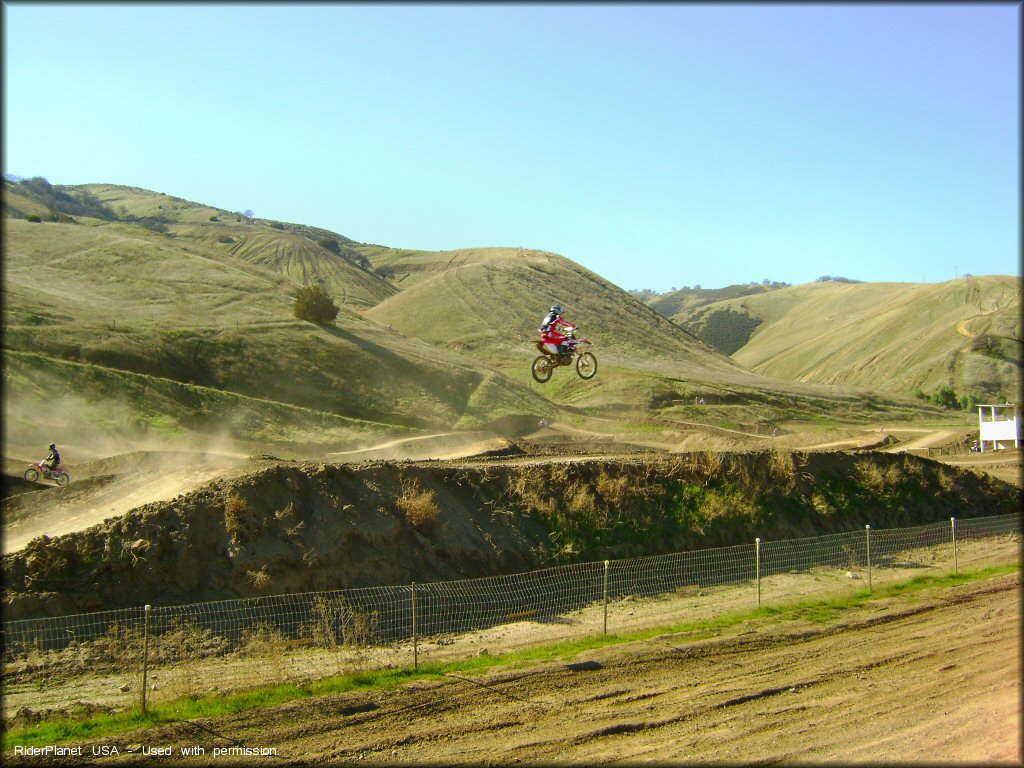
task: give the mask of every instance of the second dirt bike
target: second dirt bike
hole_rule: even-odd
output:
[[[52,480],[59,486],[67,485],[70,481],[70,476],[62,467],[58,467],[51,469],[39,463],[32,463],[23,475],[25,479],[35,483],[41,476]]]
[[[585,380],[593,378],[597,372],[597,363],[596,358],[591,352],[580,349],[591,342],[574,331],[572,335],[566,342],[567,352],[563,355],[554,344],[537,339],[534,343],[541,355],[534,360],[531,370],[534,379],[540,383],[545,383],[550,380],[555,368],[575,364],[578,375]]]

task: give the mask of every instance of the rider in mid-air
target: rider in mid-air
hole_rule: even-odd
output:
[[[49,454],[40,464],[47,472],[49,472],[57,468],[60,464],[60,456],[54,443],[48,444]]]
[[[539,330],[543,342],[552,344],[558,348],[560,356],[566,356],[572,352],[568,343],[572,333],[577,326],[569,322],[561,315],[563,311],[561,305],[555,304],[551,308],[548,314],[544,319]]]

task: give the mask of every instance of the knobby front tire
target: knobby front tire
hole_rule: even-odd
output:
[[[577,359],[576,366],[577,372],[580,377],[586,380],[592,379],[597,374],[597,362],[595,357],[591,352],[580,353]]]

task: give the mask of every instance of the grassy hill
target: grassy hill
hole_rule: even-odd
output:
[[[1021,278],[1009,276],[963,277],[939,284],[871,283],[814,283],[717,302],[688,317],[688,326],[693,330],[727,326],[751,328],[750,336],[735,348],[733,359],[756,372],[787,380],[872,388],[895,393],[931,393],[948,386],[961,396],[974,395],[981,399],[1014,398],[1021,388]]]
[[[730,299],[777,290],[788,285],[784,283],[765,281],[761,283],[751,283],[731,285],[716,289],[705,289],[698,286],[679,289],[662,294],[649,291],[631,291],[637,298],[650,306],[661,315],[671,319],[679,325],[685,328],[690,317],[702,307]]]
[[[554,253],[485,247],[448,252],[409,251],[359,243],[326,229],[254,218],[146,190],[114,185],[52,186],[39,179],[4,183],[4,375],[5,439],[37,444],[78,429],[85,432],[179,440],[216,436],[316,450],[340,450],[396,432],[478,427],[514,415],[571,417],[581,411],[617,420],[656,416],[687,419],[693,395],[704,396],[720,410],[699,415],[738,424],[797,417],[869,419],[880,414],[934,414],[911,399],[768,379],[746,370],[603,278]],[[529,377],[537,325],[553,302],[559,302],[593,340],[600,364],[598,378],[585,383],[565,368],[543,387]],[[322,284],[341,309],[336,322],[321,328],[293,317],[293,294],[300,286]]]
[[[598,357],[600,375],[591,382],[581,382],[571,371],[560,369],[542,391],[554,403],[619,415],[642,413],[683,418],[693,417],[687,406],[696,394],[718,404],[744,405],[748,410],[735,423],[800,416],[814,418],[839,410],[853,417],[870,418],[876,408],[904,409],[907,403],[873,393],[853,392],[755,376],[609,281],[556,254],[528,249],[480,248],[441,252],[405,251],[368,246],[363,250],[377,271],[390,275],[403,290],[367,311],[366,315],[435,346],[476,356],[514,380],[537,389],[529,380],[529,364],[539,323],[553,302],[562,304],[569,319],[579,324]]]
[[[378,296],[396,291],[364,266],[345,272],[343,287],[332,292],[342,310],[335,325],[319,327],[294,319],[291,293],[303,283],[277,266],[257,263],[238,253],[237,246],[278,231],[283,253],[296,236],[250,220],[226,222],[207,208],[177,204],[185,213],[176,219],[173,208],[156,209],[168,220],[167,231],[155,231],[117,214],[112,220],[84,216],[35,222],[8,214],[4,229],[4,300],[5,406],[8,433],[59,432],[73,421],[97,422],[105,411],[122,429],[175,438],[197,430],[251,440],[296,442],[296,423],[309,433],[303,442],[321,441],[336,448],[375,434],[482,423],[507,413],[552,413],[551,405],[527,389],[495,385],[502,377],[461,357],[404,336],[362,316],[361,308]],[[118,200],[136,216],[152,213],[153,193],[119,192]],[[219,243],[218,231],[229,231],[235,244]],[[321,261],[337,265],[337,254],[322,254]]]

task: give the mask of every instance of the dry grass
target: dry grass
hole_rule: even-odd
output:
[[[811,502],[817,514],[824,516],[829,516],[833,514],[835,510],[824,495],[817,490],[814,490],[811,495]]]
[[[551,516],[556,512],[558,505],[550,491],[552,485],[546,473],[538,467],[524,467],[521,471],[517,472],[510,484],[509,490],[511,495],[517,498],[525,510]]]
[[[946,493],[953,491],[956,485],[956,477],[955,472],[944,467],[938,470],[936,474],[941,489]]]
[[[286,641],[278,628],[265,622],[258,622],[253,627],[243,630],[239,653],[244,656],[257,656],[273,654],[287,647]]]
[[[396,499],[395,504],[413,526],[420,528],[428,527],[435,522],[440,512],[439,508],[436,502],[435,494],[432,490],[423,489],[418,480],[402,481],[402,495]]]
[[[773,482],[777,483],[782,491],[789,493],[795,487],[796,481],[797,466],[792,453],[774,448],[769,452],[769,469]]]
[[[225,499],[225,528],[232,541],[237,541],[240,535],[245,517],[248,514],[249,508],[247,500],[235,493],[231,493]]]
[[[611,475],[602,466],[595,484],[597,492],[607,503],[618,506],[622,505],[631,495],[630,480],[624,475]]]
[[[566,505],[569,511],[576,514],[583,514],[592,515],[595,511],[597,507],[597,501],[594,494],[586,483],[576,481],[566,489],[565,495],[567,500]]]
[[[379,616],[376,611],[370,612],[362,611],[351,605],[341,595],[333,596],[318,595],[314,598],[309,632],[314,646],[335,650],[341,647],[360,649],[368,647],[375,642]]]
[[[271,582],[271,578],[267,572],[267,566],[263,566],[260,570],[247,570],[247,579],[254,588],[261,591],[267,588]]]

